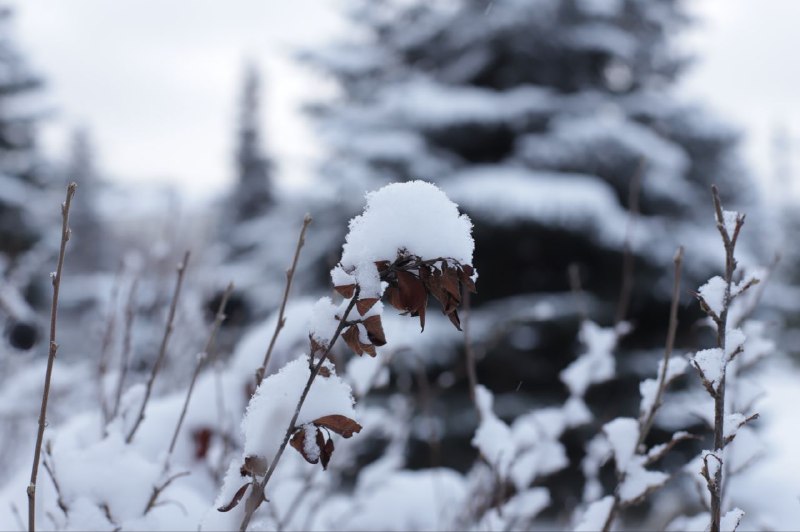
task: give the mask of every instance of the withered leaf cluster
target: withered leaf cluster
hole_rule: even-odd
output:
[[[334,444],[330,435],[330,431],[335,432],[345,438],[350,438],[353,434],[361,431],[361,425],[346,416],[340,415],[329,415],[316,419],[311,423],[315,428],[315,438],[314,443],[318,450],[313,456],[307,453],[305,442],[307,428],[301,427],[297,428],[291,438],[290,443],[303,457],[307,461],[312,464],[321,463],[322,467],[326,470],[334,449]],[[322,429],[326,429],[327,439]]]
[[[442,258],[423,260],[417,256],[400,256],[394,263],[383,261],[376,263],[382,279],[388,283],[385,295],[392,306],[401,311],[415,317],[419,317],[421,329],[424,330],[429,295],[435,298],[440,304],[443,312],[458,330],[462,330],[457,310],[461,303],[462,287],[472,293],[477,291],[472,277],[475,272],[471,265],[462,265],[454,261]]]
[[[358,355],[368,354],[372,357],[376,356],[376,346],[384,346],[386,342],[380,315],[374,315],[364,318],[363,316],[378,302],[379,298],[358,298],[355,284],[339,286],[334,288],[345,298],[351,298],[356,297],[355,306],[360,318],[352,321],[342,333],[342,337],[349,347]],[[367,341],[362,341],[361,327],[365,333]]]

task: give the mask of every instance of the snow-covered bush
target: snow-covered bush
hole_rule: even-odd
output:
[[[337,305],[328,298],[321,298],[313,307],[309,334],[310,346],[307,360],[297,359],[260,383],[249,405],[243,422],[244,447],[241,459],[232,462],[217,501],[219,515],[212,514],[203,525],[208,528],[247,528],[268,495],[267,487],[288,444],[297,450],[307,462],[327,468],[335,447],[332,432],[346,438],[361,431],[361,425],[355,421],[351,388],[339,377],[328,358],[335,343],[340,336],[357,355],[377,356],[377,348],[387,343],[381,320],[383,306],[379,300],[385,295],[391,305],[407,314],[417,317],[423,330],[429,295],[437,299],[451,322],[460,329],[458,310],[463,288],[474,291],[476,275],[471,266],[473,247],[470,221],[437,187],[421,181],[389,185],[368,195],[365,211],[351,221],[340,263],[330,272],[334,287],[344,299]]]

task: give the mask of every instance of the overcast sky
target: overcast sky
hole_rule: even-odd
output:
[[[16,33],[26,55],[47,80],[46,100],[57,112],[43,129],[44,145],[51,157],[63,157],[70,129],[81,125],[90,127],[103,171],[114,179],[130,182],[173,182],[196,198],[214,196],[230,182],[235,108],[244,61],[249,57],[260,66],[265,77],[264,114],[266,145],[282,164],[281,184],[290,187],[300,184],[312,169],[303,163],[318,152],[313,132],[299,115],[298,106],[303,100],[331,90],[309,72],[293,63],[289,54],[294,47],[320,45],[346,27],[337,12],[338,0],[67,0],[17,0]],[[683,83],[682,91],[702,99],[748,133],[745,153],[753,168],[767,178],[772,172],[770,140],[776,125],[791,130],[800,114],[800,64],[795,58],[800,38],[796,28],[800,15],[800,0],[687,0],[702,20],[684,40],[698,56],[698,61]]]

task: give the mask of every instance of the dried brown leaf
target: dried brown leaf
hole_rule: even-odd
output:
[[[244,458],[244,462],[240,469],[240,474],[243,476],[248,476],[252,477],[257,476],[262,476],[266,474],[268,465],[267,460],[263,457],[256,455],[250,455]]]
[[[337,414],[324,416],[313,421],[313,424],[319,427],[324,427],[346,438],[350,438],[353,434],[361,431],[362,427],[355,421],[345,416]]]
[[[220,512],[227,512],[231,510],[236,507],[244,496],[247,489],[250,485],[250,483],[246,483],[238,489],[231,501],[227,504],[217,509]]]
[[[451,313],[447,314],[447,315],[450,320],[459,331],[461,331],[460,319],[456,310],[453,310]]]
[[[322,465],[323,469],[327,469],[327,466],[330,460],[334,450],[334,445],[333,440],[329,438],[324,444],[321,448],[320,455],[320,461]]]
[[[373,315],[362,321],[366,329],[368,337],[374,346],[382,346],[386,344],[385,334],[382,326],[381,315]]]
[[[345,332],[341,335],[346,343],[355,353],[359,355],[363,354],[364,350],[362,349],[362,345],[359,338],[359,332],[357,326],[352,325],[345,330]]]
[[[360,315],[362,316],[374,306],[379,300],[379,298],[366,298],[364,299],[360,299],[356,301],[356,307]]]
[[[351,299],[354,295],[356,286],[357,285],[353,284],[337,286],[333,288],[341,295],[347,299]]]
[[[318,463],[319,459],[317,458],[313,459],[306,454],[305,443],[305,429],[301,427],[295,431],[290,441],[290,445],[298,451],[303,457],[307,462],[314,464]]]

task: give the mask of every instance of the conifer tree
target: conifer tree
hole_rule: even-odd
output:
[[[252,219],[265,213],[272,202],[271,179],[271,164],[263,149],[261,131],[261,78],[256,68],[252,65],[248,65],[245,70],[239,111],[237,137],[236,158],[237,179],[233,199],[233,206],[236,221]]]
[[[384,0],[351,2],[351,16],[356,29],[334,46],[306,54],[306,60],[334,78],[342,89],[339,97],[313,109],[332,154],[323,170],[323,179],[339,188],[336,207],[344,218],[354,212],[364,193],[389,181],[421,178],[437,182],[473,218],[480,289],[474,301],[474,340],[486,354],[479,366],[483,382],[500,395],[507,392],[518,408],[543,400],[563,401],[566,392],[557,375],[576,356],[578,325],[585,316],[607,327],[624,318],[634,323],[616,354],[623,380],[589,391],[596,414],[613,408],[616,415],[637,402],[638,378],[627,360],[644,355],[659,356],[666,335],[672,259],[678,245],[685,246],[685,286],[696,287],[716,269],[722,259],[715,244],[718,238],[711,218],[709,184],[718,184],[727,206],[748,212],[748,221],[759,218],[757,195],[736,154],[738,134],[703,108],[677,98],[672,86],[690,62],[673,47],[672,36],[690,21],[680,0],[456,0],[439,2]],[[626,297],[622,279],[627,249],[635,264],[630,305],[619,305]],[[584,304],[572,296],[568,270],[577,265]],[[678,342],[688,342],[689,326],[699,317],[684,308]],[[455,342],[450,351],[456,355],[462,346]]]

